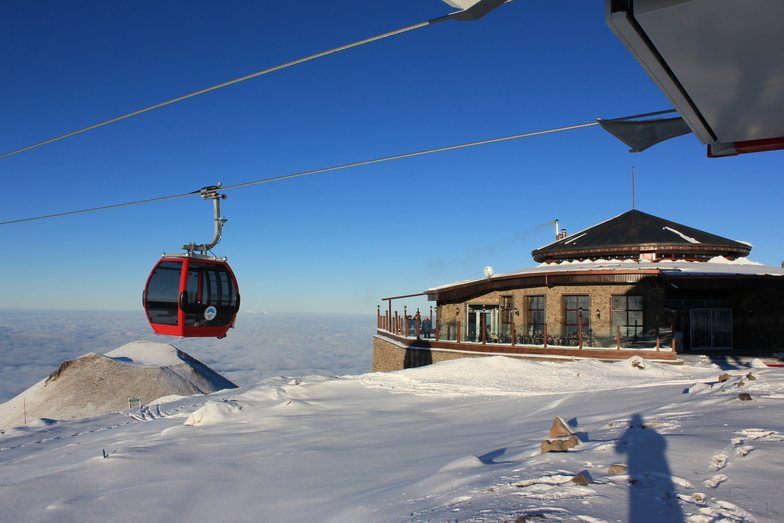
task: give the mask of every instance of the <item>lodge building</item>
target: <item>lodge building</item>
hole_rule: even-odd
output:
[[[556,241],[531,252],[537,266],[498,275],[487,269],[486,277],[431,288],[423,293],[436,304],[433,319],[427,313],[401,314],[393,311],[395,298],[388,298],[386,310],[378,310],[378,330],[374,342],[373,371],[395,370],[453,358],[493,354],[541,358],[588,357],[612,360],[638,355],[648,359],[675,361],[679,352],[721,350],[730,353],[747,350],[770,351],[784,344],[784,268],[766,266],[746,259],[753,246],[633,210],[569,236],[558,230]]]

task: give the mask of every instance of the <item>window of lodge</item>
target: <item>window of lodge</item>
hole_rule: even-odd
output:
[[[621,336],[629,337],[640,336],[643,332],[643,296],[624,296],[612,296],[612,322],[613,326],[620,326],[620,332]]]
[[[512,296],[501,296],[501,330],[502,334],[509,335],[511,332],[510,324],[514,323],[514,304]]]
[[[502,303],[501,308],[501,320],[503,324],[509,324],[513,322],[513,300],[512,296],[501,296]]]
[[[586,295],[568,295],[564,297],[564,335],[576,335],[579,330],[581,324],[584,332],[590,323],[590,296]]]
[[[529,296],[527,299],[527,313],[528,335],[534,335],[543,334],[545,322],[545,296]]]

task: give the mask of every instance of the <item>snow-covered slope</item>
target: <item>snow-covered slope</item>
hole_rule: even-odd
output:
[[[89,353],[63,363],[58,370],[14,398],[0,405],[0,428],[13,427],[38,418],[61,420],[75,419],[128,409],[130,399],[137,399],[142,405],[163,396],[205,394],[228,388],[237,388],[234,384],[183,352],[168,344],[140,341],[127,344],[104,355]]]
[[[551,363],[492,357],[445,362],[417,369],[331,378],[316,376],[270,378],[252,388],[158,402],[143,409],[66,422],[42,423],[6,430],[0,436],[0,506],[7,521],[105,522],[145,520],[154,522],[487,523],[516,522],[650,523],[781,522],[780,478],[784,470],[784,371],[774,368],[744,368],[726,373],[708,362],[698,366],[669,366],[633,360],[612,364],[583,361]],[[540,454],[554,417],[566,419],[580,442],[568,452]],[[578,474],[589,480],[575,483]]]

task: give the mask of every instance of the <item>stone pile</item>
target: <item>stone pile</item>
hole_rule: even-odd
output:
[[[567,423],[562,417],[556,417],[551,425],[549,436],[552,439],[546,439],[542,441],[541,452],[543,454],[549,452],[565,452],[579,444],[579,440]]]

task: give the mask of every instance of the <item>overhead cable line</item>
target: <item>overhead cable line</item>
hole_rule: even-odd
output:
[[[451,19],[460,20],[474,20],[480,18],[499,5],[515,0],[482,0],[471,8],[449,14],[429,21],[416,24],[400,29],[338,47],[273,67],[179,97],[139,110],[72,132],[0,155],[0,158],[4,158],[67,138],[159,108],[188,99],[270,73],[319,58],[420,28]]]
[[[540,135],[563,131],[571,130],[598,125],[598,121],[582,124],[521,134],[462,144],[393,156],[359,162],[288,175],[224,187],[224,190],[242,187],[314,174],[383,162],[445,151],[515,139]]]
[[[579,129],[599,125],[598,121],[586,123],[520,134],[444,147],[386,157],[308,171],[294,174],[286,175],[222,187],[222,190],[235,189],[265,183],[310,175],[394,160],[469,147],[558,132]],[[173,199],[201,194],[199,190],[194,192],[106,206],[8,221],[0,222],[0,226],[45,219],[85,213]],[[615,119],[622,120],[645,117],[674,112],[674,109]]]

